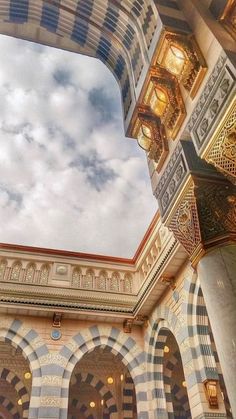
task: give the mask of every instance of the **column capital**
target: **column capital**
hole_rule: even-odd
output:
[[[187,251],[193,264],[197,263],[200,257],[210,248],[224,243],[228,243],[236,241],[236,187],[226,180],[217,181],[198,176],[190,175],[188,180],[180,197],[177,201],[169,218],[168,226]]]
[[[181,141],[167,166],[160,183],[155,193],[159,203],[162,219],[186,250],[193,264],[197,263],[200,257],[210,248],[225,243],[231,243],[236,241],[236,186],[230,182],[215,170],[212,166],[208,165],[198,157],[191,142]]]

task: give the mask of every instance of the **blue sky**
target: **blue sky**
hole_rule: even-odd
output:
[[[0,241],[4,242],[129,257],[133,255],[157,208],[156,202],[152,195],[145,156],[134,140],[125,138],[124,134],[118,85],[109,70],[97,60],[3,36],[0,39],[1,56],[0,79],[0,206],[1,234]]]

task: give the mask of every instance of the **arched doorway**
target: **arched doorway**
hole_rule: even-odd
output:
[[[7,419],[21,419],[19,418],[27,419],[29,414],[29,406],[32,383],[32,379],[31,372],[28,360],[25,359],[23,355],[20,347],[14,347],[8,342],[0,341],[0,417]]]
[[[134,384],[127,367],[124,364],[120,355],[113,353],[110,347],[102,345],[85,354],[80,361],[76,364],[71,377],[69,391],[68,416],[83,419],[88,417],[96,419],[117,418],[137,418],[136,400]]]

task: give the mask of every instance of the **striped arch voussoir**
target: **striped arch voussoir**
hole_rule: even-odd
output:
[[[127,367],[134,381],[136,376],[144,374],[144,370],[143,368],[145,360],[145,356],[143,351],[130,336],[129,337],[120,330],[113,327],[105,327],[93,326],[88,329],[82,331],[73,337],[72,341],[63,347],[60,352],[60,355],[64,357],[69,361],[66,368],[66,373],[63,378],[69,378],[75,365],[78,363],[84,354],[89,352],[99,346],[108,347],[116,355],[120,355],[122,361]]]
[[[79,373],[75,375],[76,380],[78,384],[82,382],[86,383],[90,385],[96,389],[99,393],[101,397],[105,402],[110,414],[116,412],[117,412],[117,407],[115,399],[113,395],[106,385],[99,378],[92,374],[88,373]]]
[[[72,407],[77,410],[81,413],[83,414],[86,419],[95,419],[89,408],[84,404],[80,402],[76,399],[73,399],[72,402]],[[69,419],[77,419],[77,416],[71,415],[69,415]]]
[[[25,386],[18,376],[16,374],[9,370],[5,368],[0,368],[0,379],[3,379],[12,385],[15,389],[19,397],[22,401],[23,418],[27,418],[28,416],[29,402],[30,400],[28,392]]]
[[[14,320],[12,321],[4,320],[0,322],[0,340],[2,340],[21,350],[24,358],[28,360],[32,375],[36,374],[37,376],[41,376],[40,358],[48,354],[48,349],[47,347],[37,333],[37,332],[32,329],[25,327],[20,320]]]
[[[7,398],[3,396],[0,396],[0,405],[6,409],[10,414],[12,418],[13,419],[20,419],[20,415],[15,405]]]

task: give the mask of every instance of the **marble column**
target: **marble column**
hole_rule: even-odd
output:
[[[236,245],[229,245],[227,246],[219,247],[205,254],[198,263],[197,269],[210,321],[223,374],[231,406],[233,417],[236,418]]]

